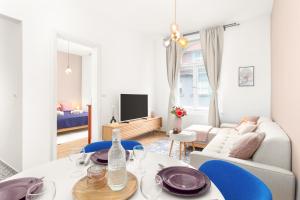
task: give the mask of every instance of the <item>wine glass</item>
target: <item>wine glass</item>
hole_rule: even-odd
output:
[[[145,147],[142,145],[137,145],[133,147],[133,154],[138,163],[138,168],[141,173],[145,172],[144,171],[142,167],[142,162],[145,158],[147,153]]]
[[[71,171],[71,177],[79,177],[83,175],[84,173],[83,169],[85,166],[85,161],[87,154],[85,152],[84,148],[72,148],[70,151],[69,156],[69,160],[75,165],[76,169]]]
[[[54,182],[53,181],[49,181],[45,180],[33,185],[29,188],[28,189],[26,195],[26,200],[54,200],[56,193],[56,187]]]
[[[144,198],[148,200],[157,200],[161,194],[162,192],[162,187],[163,181],[161,177],[152,172],[147,172],[141,177],[140,188],[141,192]]]

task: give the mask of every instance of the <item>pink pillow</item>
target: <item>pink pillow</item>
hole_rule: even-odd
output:
[[[243,135],[234,143],[229,155],[231,157],[242,159],[250,159],[259,147],[264,139],[265,135],[264,133],[250,132]]]
[[[252,122],[256,124],[259,118],[259,116],[245,116],[241,118],[240,123],[240,124],[244,122]]]
[[[70,111],[74,110],[73,106],[71,105],[73,104],[63,103],[61,104],[62,110],[63,111]]]
[[[255,131],[255,130],[257,127],[254,122],[244,122],[242,123],[238,126],[235,128],[238,132],[239,134],[243,134]]]
[[[57,111],[62,111],[62,107],[61,104],[58,103],[57,106]]]

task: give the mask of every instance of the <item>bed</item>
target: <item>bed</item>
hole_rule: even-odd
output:
[[[64,111],[64,115],[58,115],[57,118],[57,127],[58,133],[75,130],[88,128],[88,112],[78,113],[72,113],[69,111]]]

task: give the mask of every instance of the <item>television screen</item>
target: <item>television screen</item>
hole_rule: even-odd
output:
[[[120,117],[121,121],[125,121],[133,119],[141,118],[149,116],[148,115],[148,95],[142,94],[121,94],[120,97]]]

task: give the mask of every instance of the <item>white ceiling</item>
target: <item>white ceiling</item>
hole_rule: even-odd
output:
[[[95,19],[104,18],[113,23],[113,25],[120,25],[122,28],[125,24],[129,28],[148,33],[165,34],[169,33],[169,28],[172,18],[172,10],[173,0],[100,0],[78,1],[69,0],[73,5],[87,12]],[[177,0],[177,16],[180,29],[184,32],[194,31],[204,27],[242,21],[262,15],[271,13],[273,0]]]

